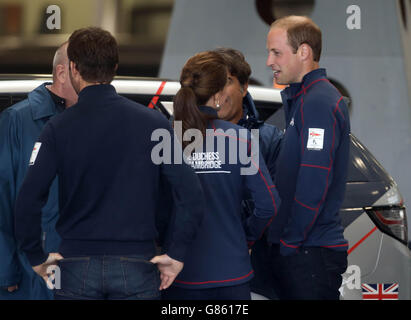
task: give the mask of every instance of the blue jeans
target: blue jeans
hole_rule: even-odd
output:
[[[157,266],[148,261],[153,257],[134,255],[128,256],[102,256],[72,257],[58,261],[61,274],[61,289],[55,289],[55,300],[115,300],[119,299],[140,300],[156,300],[160,299],[160,278]]]
[[[283,290],[282,299],[295,300],[339,300],[339,291],[342,281],[342,275],[345,271],[347,267],[347,253],[319,247],[304,247],[299,249],[299,252],[295,255],[283,257],[273,252],[272,258],[275,258],[275,263],[280,263]]]
[[[189,289],[173,286],[170,287],[163,292],[162,300],[167,300],[251,300],[250,286],[248,281],[246,283],[238,285],[233,286],[221,287],[202,289]]]

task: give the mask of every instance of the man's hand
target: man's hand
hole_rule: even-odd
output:
[[[57,265],[58,260],[60,260],[64,258],[58,253],[50,253],[47,260],[44,263],[33,267],[33,269],[37,274],[43,278],[43,280],[47,282],[48,278],[47,268],[52,265]]]
[[[177,276],[183,268],[184,264],[181,262],[171,258],[166,254],[160,256],[156,256],[149,262],[156,264],[161,274],[160,275],[161,282],[159,290],[163,290],[168,288],[173,282]]]

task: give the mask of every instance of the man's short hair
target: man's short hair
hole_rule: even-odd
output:
[[[70,36],[67,51],[69,61],[73,61],[82,78],[87,82],[110,83],[113,79],[115,75],[119,61],[118,48],[116,40],[109,32],[96,27],[89,27],[77,30]]]
[[[243,54],[239,51],[231,48],[226,48],[221,47],[212,51],[219,53],[223,57],[226,62],[227,67],[231,75],[235,76],[239,81],[242,86],[248,83],[251,73],[251,69]]]
[[[67,53],[66,50],[66,46],[68,43],[68,41],[66,41],[59,46],[55,53],[53,60],[53,65],[52,67],[53,83],[54,81],[55,83],[57,74],[56,73],[56,69],[58,65],[67,65],[68,63]]]
[[[313,20],[307,17],[303,16],[287,16],[277,20],[272,23],[271,28],[277,27],[283,29],[287,31],[288,42],[294,51],[296,53],[300,45],[304,44],[308,44],[312,48],[313,54],[313,60],[319,63],[322,49],[322,33],[320,28],[315,24]]]

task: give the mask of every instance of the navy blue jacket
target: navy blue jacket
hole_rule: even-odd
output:
[[[206,136],[214,142],[213,148],[207,149],[204,141],[203,151],[192,154],[189,160],[199,177],[202,184],[206,200],[204,220],[195,240],[188,250],[184,268],[175,281],[174,285],[187,288],[196,289],[237,285],[249,281],[253,276],[247,242],[252,242],[260,238],[273,219],[280,205],[280,201],[260,152],[256,158],[258,150],[252,150],[252,164],[241,163],[239,156],[240,145],[250,152],[251,136],[248,130],[226,121],[216,119],[210,123],[209,131]],[[252,195],[255,205],[254,213],[248,218],[244,229],[241,212],[241,201],[248,192]],[[241,169],[249,166],[258,167],[253,174],[242,175]],[[206,107],[200,107],[201,112],[214,113],[213,109]],[[225,141],[225,148],[217,148],[219,140]],[[229,161],[230,151],[233,156],[235,164]],[[231,143],[237,144],[237,150],[229,147]]]
[[[276,185],[282,200],[282,204],[277,222],[270,227],[269,241],[273,243],[280,243],[280,251],[282,255],[293,255],[301,246],[312,247],[325,247],[337,250],[346,250],[348,245],[343,235],[343,228],[340,223],[339,210],[344,198],[348,164],[350,137],[350,125],[347,107],[340,93],[326,78],[326,71],[322,69],[317,69],[304,76],[302,83],[294,84],[282,91],[282,96],[287,126],[277,165]]]
[[[65,108],[56,106],[46,87],[47,83],[44,83],[28,94],[28,98],[3,111],[0,116],[0,262],[0,287],[4,287],[19,284],[19,289],[11,294],[0,289],[0,299],[44,299],[52,297],[52,292],[46,288],[43,280],[34,273],[29,262],[22,252],[18,250],[14,232],[14,204],[27,171],[30,157],[34,144],[46,122]],[[60,239],[55,229],[58,213],[57,181],[54,181],[50,190],[48,201],[42,209],[42,221],[41,226],[43,233],[42,240],[46,253],[58,251]]]
[[[173,188],[176,195],[177,214],[176,235],[168,253],[173,258],[184,261],[186,247],[192,240],[203,216],[203,197],[199,179],[187,164],[156,164],[152,158],[152,151],[159,143],[152,140],[152,134],[157,128],[173,137],[173,131],[167,119],[157,112],[118,95],[112,85],[90,85],[79,93],[78,103],[48,122],[39,139],[39,151],[36,158],[32,155],[32,163],[20,191],[16,204],[16,236],[33,266],[42,263],[46,258],[40,244],[40,209],[47,198],[49,186],[57,174],[59,178],[59,197],[60,215],[56,227],[62,239],[59,252],[65,257],[92,255],[118,255],[154,253],[154,240],[157,236],[154,215],[159,197],[159,184],[160,176],[164,176]]]

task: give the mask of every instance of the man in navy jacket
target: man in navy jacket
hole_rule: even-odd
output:
[[[344,198],[348,163],[350,123],[346,104],[337,89],[327,80],[325,69],[318,68],[321,51],[321,30],[311,19],[304,17],[290,16],[278,20],[273,23],[267,37],[267,47],[268,53],[267,66],[271,67],[276,83],[289,86],[282,93],[286,122],[286,129],[281,151],[278,159],[276,183],[282,202],[277,223],[272,225],[268,239],[273,245],[279,244],[286,299],[338,299],[340,286],[347,264],[347,250],[348,244],[343,235],[343,228],[340,221],[339,210]]]
[[[63,43],[57,50],[53,62],[53,83],[44,83],[28,94],[28,98],[5,110],[0,116],[0,249],[0,287],[8,290],[0,290],[0,299],[43,299],[52,298],[52,291],[47,289],[44,282],[32,269],[24,254],[18,249],[14,233],[14,214],[13,209],[17,195],[28,168],[30,156],[34,145],[42,129],[50,118],[77,102],[77,96],[70,82],[67,52],[67,43]],[[52,185],[47,203],[42,209],[42,220],[43,244],[45,252],[50,253],[58,251],[60,239],[55,229],[55,225],[58,217],[57,180]]]
[[[67,51],[70,63],[70,75],[74,89],[79,93],[78,103],[68,110],[50,121],[43,130],[33,150],[29,169],[16,203],[16,236],[35,271],[44,276],[46,266],[56,262],[47,258],[40,245],[40,210],[47,197],[49,186],[57,174],[59,181],[59,201],[60,215],[56,228],[62,239],[59,252],[64,258],[59,261],[62,287],[55,291],[55,299],[155,299],[160,297],[159,289],[167,288],[182,269],[187,247],[194,237],[203,215],[203,196],[199,180],[192,169],[186,164],[156,164],[150,155],[156,143],[152,139],[152,133],[157,129],[168,131],[173,137],[173,131],[167,119],[157,112],[118,95],[111,83],[118,66],[118,49],[116,41],[110,33],[98,28],[86,28],[75,31],[70,37]],[[157,236],[155,224],[155,213],[159,195],[159,182],[162,175],[173,188],[177,208],[174,239],[166,255],[156,256],[155,240]],[[161,283],[156,264],[162,273]]]

